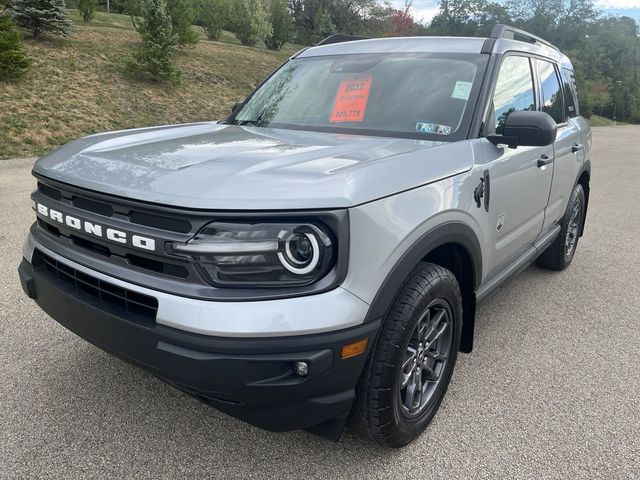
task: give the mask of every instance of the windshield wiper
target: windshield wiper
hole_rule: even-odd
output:
[[[238,120],[240,121],[234,120],[233,124],[235,125],[242,126],[258,126],[259,122],[256,120]]]

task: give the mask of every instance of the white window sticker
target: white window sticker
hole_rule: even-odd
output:
[[[418,133],[425,133],[441,135],[449,135],[451,132],[451,128],[450,126],[435,124],[434,123],[418,121],[415,128]]]
[[[457,81],[451,96],[451,98],[459,99],[464,100],[468,100],[472,86],[472,82],[461,81]]]

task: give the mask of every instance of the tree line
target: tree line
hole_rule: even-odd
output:
[[[487,0],[442,0],[438,12],[427,29],[429,35],[487,36],[496,23],[509,24],[539,36],[555,45],[572,60],[579,94],[581,113],[587,117],[595,114],[622,121],[640,123],[640,85],[638,75],[640,60],[640,27],[634,18],[605,16],[596,9],[592,0],[509,0],[500,3]]]
[[[69,0],[71,6],[78,8],[85,23],[90,23],[97,8],[130,15],[134,27],[140,34],[141,42],[134,47],[127,63],[129,72],[144,79],[177,82],[180,75],[172,60],[176,48],[186,48],[198,42],[203,33],[211,40],[219,40],[224,30],[233,33],[244,46],[263,46],[278,51],[287,41],[309,46],[334,33],[371,37],[424,35],[488,36],[495,23],[505,23],[529,31],[555,44],[573,60],[583,115],[588,117],[593,113],[623,121],[640,122],[640,88],[638,74],[640,59],[640,28],[633,18],[605,16],[598,12],[592,0],[440,0],[438,13],[428,25],[414,18],[410,1],[398,8],[383,0],[107,0],[73,0]],[[68,35],[69,24],[64,15],[65,0],[11,0],[10,15],[3,15],[0,24],[0,76],[15,76],[28,67],[28,60],[20,46],[20,31],[13,22],[35,38],[45,31]],[[3,62],[13,67],[2,67]]]

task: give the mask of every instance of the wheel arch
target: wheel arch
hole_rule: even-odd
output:
[[[425,233],[407,249],[387,276],[373,299],[365,321],[386,317],[395,299],[408,279],[413,268],[421,261],[427,261],[441,266],[450,270],[456,277],[461,289],[463,300],[463,328],[460,348],[461,352],[470,352],[472,348],[475,317],[475,292],[481,282],[482,276],[482,254],[479,240],[472,228],[461,222],[454,221],[445,223]]]

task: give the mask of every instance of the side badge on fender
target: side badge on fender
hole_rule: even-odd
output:
[[[505,217],[505,213],[503,212],[498,215],[497,220],[496,230],[499,231],[503,228]]]

